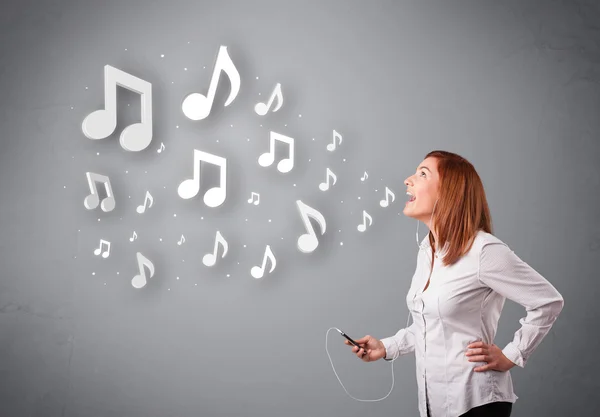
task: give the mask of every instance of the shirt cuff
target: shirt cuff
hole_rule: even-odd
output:
[[[381,341],[385,347],[386,355],[383,359],[387,361],[392,361],[394,357],[394,356],[398,355],[397,351],[396,344],[393,342],[392,337],[389,337],[381,339]]]
[[[502,351],[505,356],[519,367],[524,368],[526,362],[522,355],[519,349],[515,346],[513,342],[509,342]]]

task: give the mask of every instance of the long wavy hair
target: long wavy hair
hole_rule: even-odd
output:
[[[438,192],[438,199],[432,219],[439,242],[437,247],[442,248],[448,243],[447,250],[442,260],[445,266],[452,265],[469,251],[479,230],[492,234],[492,221],[483,184],[473,165],[464,158],[454,153],[440,150],[435,150],[428,153],[425,158],[430,157],[436,158],[440,180]],[[433,234],[429,233],[429,241],[434,255],[435,255],[436,243]],[[432,269],[434,257],[432,255]]]

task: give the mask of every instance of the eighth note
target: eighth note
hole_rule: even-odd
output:
[[[318,246],[319,242],[313,227],[310,221],[310,218],[315,219],[321,228],[321,236],[326,232],[326,222],[324,216],[317,210],[305,204],[300,200],[296,201],[301,217],[301,218],[308,233],[301,235],[297,241],[297,246],[300,251],[304,253],[309,253],[314,251]]]
[[[369,221],[369,226],[371,226],[373,221],[371,216],[364,210],[363,211],[363,223],[358,225],[357,228],[358,231],[363,232],[366,230],[366,219],[368,218],[370,222]]]
[[[103,253],[102,251],[102,256],[103,258],[107,258],[109,256],[110,252],[111,243],[102,239],[101,238],[99,248],[95,249],[94,252],[95,255],[100,255],[100,254],[102,250],[102,246],[104,243],[107,247],[107,248]]]
[[[161,153],[165,148],[164,143],[161,142],[160,148],[157,151],[157,153]]]
[[[137,212],[141,214],[145,212],[146,208],[146,202],[149,201],[149,205],[148,208],[152,207],[153,203],[153,198],[149,192],[150,191],[147,191],[145,197],[143,205],[139,205],[136,210],[137,210]]]
[[[283,98],[281,90],[281,84],[277,83],[270,98],[269,99],[267,104],[260,102],[255,105],[255,112],[263,117],[268,112],[275,97],[278,99],[278,103],[272,111],[273,113],[280,109],[283,103]]]
[[[132,237],[129,238],[130,242],[133,242],[138,237],[135,231],[134,230]]]
[[[111,212],[115,207],[115,199],[110,182],[109,178],[106,176],[90,172],[86,172],[90,193],[84,200],[84,206],[89,210],[96,208],[100,202],[97,189],[96,182],[101,182],[104,184],[107,196],[104,198],[100,204],[101,209],[105,212]]]
[[[182,110],[186,117],[192,120],[200,120],[205,118],[210,114],[214,100],[219,78],[221,72],[225,72],[229,79],[231,86],[231,91],[224,105],[226,108],[235,98],[239,91],[241,82],[240,75],[229,55],[226,46],[220,46],[210,83],[207,95],[205,96],[199,93],[191,93],[184,98],[182,105]]]
[[[131,282],[133,287],[138,289],[143,287],[147,284],[147,279],[145,271],[144,266],[148,267],[150,274],[150,278],[152,278],[155,272],[154,266],[152,262],[139,252],[137,252],[136,255],[139,270],[140,274],[134,276]]]
[[[260,196],[259,194],[255,192],[251,192],[251,197],[252,198],[248,199],[248,203],[252,203],[255,205],[259,205],[260,200]],[[256,196],[257,197],[256,201],[254,201],[254,197]]]
[[[224,258],[228,251],[228,244],[219,231],[217,231],[216,234],[214,249],[214,253],[209,253],[204,256],[202,261],[205,266],[211,266],[215,265],[217,257],[218,245],[220,242],[223,247],[223,253],[221,258]]]
[[[396,201],[395,200],[395,196],[393,192],[392,192],[387,186],[385,190],[386,192],[386,196],[385,194],[386,199],[385,200],[381,200],[380,203],[381,207],[388,207],[389,203],[389,196],[393,197],[392,198],[392,202]]]
[[[368,174],[365,170],[363,177],[361,177],[361,181],[365,181],[366,178],[367,180],[368,176]]]
[[[328,190],[330,186],[329,181],[330,176],[333,180],[333,184],[331,185],[335,185],[337,178],[335,174],[328,168],[326,170],[326,183],[320,183],[319,188],[321,189],[320,190],[324,191]]]
[[[294,165],[294,138],[285,135],[270,131],[270,148],[268,152],[262,154],[258,159],[259,166],[268,167],[274,162],[275,156],[275,140],[280,141],[289,145],[289,158],[280,160],[276,168],[282,173],[287,173],[291,171]]]
[[[180,239],[177,243],[178,245],[182,245],[185,241],[185,238],[183,234],[182,234]]]
[[[267,259],[271,259],[271,267],[268,273],[272,273],[276,266],[276,259],[269,245],[266,245],[265,253],[263,259],[262,266],[255,266],[251,268],[251,273],[252,277],[258,279],[263,277]]]
[[[342,137],[337,131],[333,130],[333,140],[332,144],[328,144],[327,146],[327,150],[330,151],[334,151],[336,148],[336,140],[335,142],[336,136],[339,140],[339,144],[341,145],[342,141]]]

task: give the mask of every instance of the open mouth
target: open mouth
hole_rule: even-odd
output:
[[[408,204],[416,200],[416,199],[414,196],[410,198],[406,203],[407,204]]]

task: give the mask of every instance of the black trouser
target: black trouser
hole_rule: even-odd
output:
[[[458,417],[509,417],[511,414],[512,406],[512,402],[492,402],[480,406],[474,407],[467,412]]]
[[[469,411],[459,416],[460,417],[510,417],[512,408],[512,402],[492,402],[483,405],[471,408]],[[427,413],[428,417],[430,416],[428,408]]]

